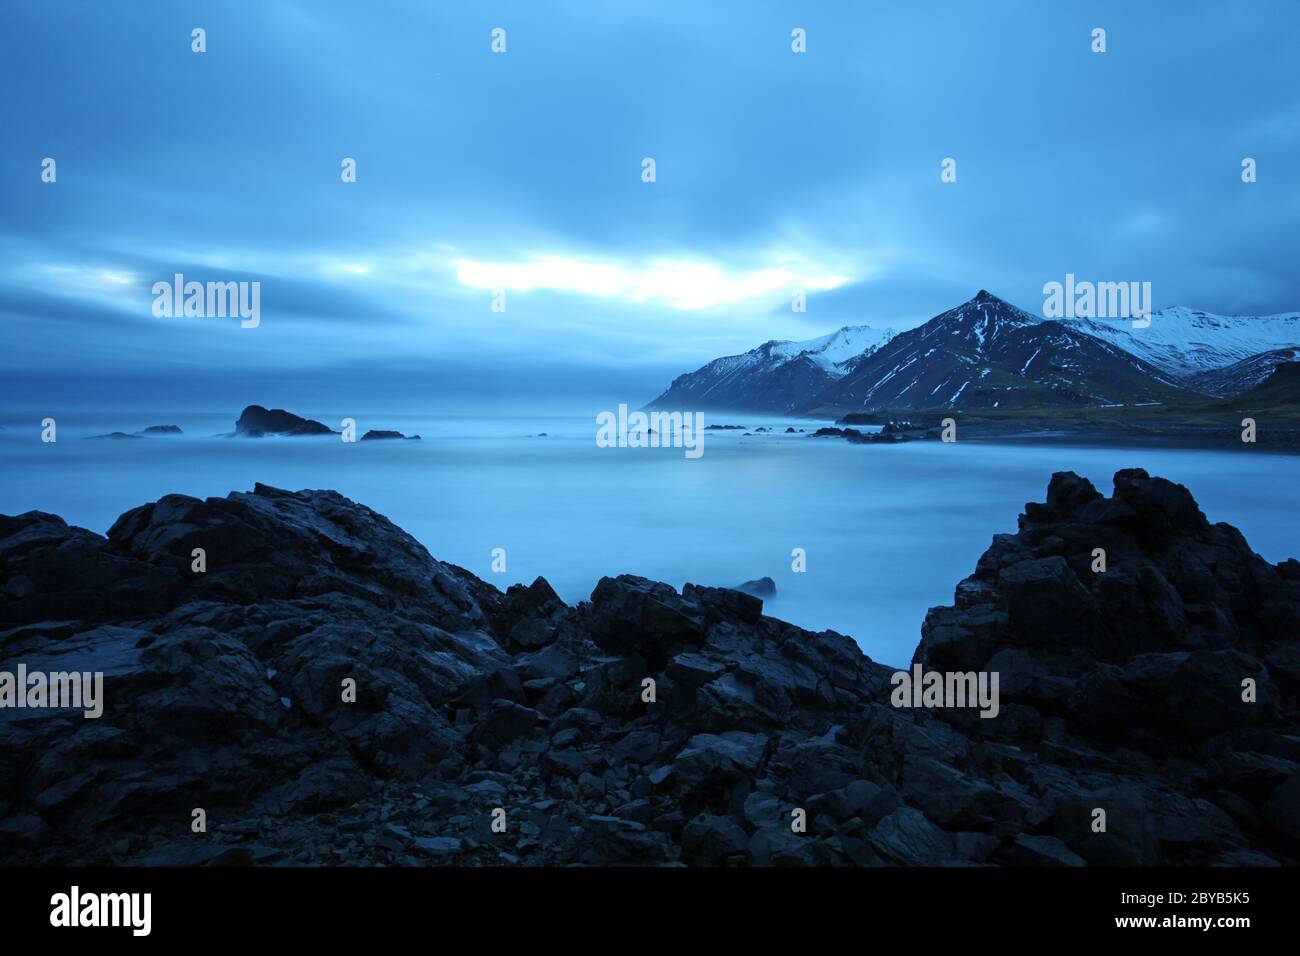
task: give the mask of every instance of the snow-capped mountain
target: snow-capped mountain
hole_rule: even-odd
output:
[[[847,327],[822,338],[801,342],[769,342],[750,352],[715,360],[697,371],[678,377],[651,407],[809,413],[872,409],[1007,408],[1192,403],[1241,394],[1266,380],[1278,364],[1300,359],[1300,312],[1265,316],[1224,316],[1178,307],[1152,314],[1150,326],[1134,329],[1131,320],[1082,319],[1044,320],[982,290],[975,298],[899,335],[865,326]]]
[[[836,377],[843,375],[852,361],[872,352],[890,340],[895,333],[892,329],[879,329],[866,325],[845,327],[822,337],[801,342],[788,342],[770,343],[776,346],[773,353],[783,353],[793,359],[804,355]]]
[[[1300,361],[1300,347],[1288,346],[1251,356],[1227,366],[1198,373],[1187,378],[1188,384],[1200,391],[1216,396],[1225,397],[1237,396],[1254,388],[1269,379],[1276,367],[1284,363]]]
[[[1190,381],[1195,377],[1280,348],[1300,345],[1300,312],[1261,316],[1223,316],[1182,307],[1173,307],[1152,314],[1150,326],[1135,329],[1130,319],[1079,319],[1067,320],[1089,335],[1109,341],[1177,378]],[[1271,364],[1261,373],[1266,376],[1271,370]],[[1244,385],[1248,388],[1259,380]],[[1212,394],[1231,394],[1216,391]]]
[[[1113,344],[1083,333],[1070,323],[1042,320],[982,290],[975,298],[891,339],[886,345],[855,361],[850,372],[804,404],[802,411],[881,409],[1005,408],[1058,405],[1091,406],[1157,403],[1204,398],[1155,366]]]
[[[787,413],[843,376],[853,362],[874,351],[893,337],[893,330],[865,326],[850,326],[812,340],[800,341],[770,341],[746,353],[716,359],[696,371],[678,376],[664,393],[648,405],[652,408],[707,409]]]
[[[1280,362],[1272,367],[1268,376],[1261,382],[1247,391],[1229,400],[1233,408],[1246,409],[1277,408],[1282,407],[1293,409],[1300,408],[1300,362]]]

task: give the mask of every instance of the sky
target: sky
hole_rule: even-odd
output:
[[[1070,274],[1099,281],[1150,280],[1155,308],[1179,305],[1238,315],[1300,310],[1300,100],[1294,62],[1300,3],[1278,2],[815,2],[441,2],[9,0],[0,12],[0,406],[147,404],[208,408],[257,402],[299,409],[328,394],[429,409],[585,398],[643,403],[680,373],[771,339],[809,339],[848,324],[909,328],[987,289],[1032,312],[1042,312],[1042,285]],[[260,324],[250,329],[231,318],[154,315],[153,285],[179,273],[189,280],[260,282]],[[1242,183],[1242,158],[1256,160],[1257,182]],[[806,289],[806,312],[791,311],[793,289]],[[356,160],[356,182],[342,182],[343,159]],[[1092,52],[1094,28],[1106,30],[1106,52]],[[206,30],[206,52],[193,52],[193,28]],[[956,182],[942,182],[941,163],[956,160]],[[806,53],[791,50],[794,29],[805,31]],[[56,181],[42,181],[44,159],[55,159]],[[505,52],[492,51],[495,29],[505,30]],[[643,181],[644,159],[654,159],[654,182]]]

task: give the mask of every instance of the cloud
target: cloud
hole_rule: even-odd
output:
[[[636,303],[657,303],[682,311],[694,311],[770,298],[778,294],[789,299],[795,289],[810,291],[832,290],[851,281],[851,277],[812,267],[785,264],[745,270],[729,269],[717,263],[704,260],[657,258],[638,264],[619,264],[551,255],[542,255],[515,262],[488,262],[462,258],[453,261],[460,284],[479,289],[502,289],[525,292],[541,289],[607,298],[620,298]]]
[[[165,0],[138,0],[144,13],[127,24],[111,6],[49,0],[12,6],[0,76],[5,99],[5,149],[0,151],[0,306],[7,334],[0,370],[85,371],[151,380],[164,368],[275,376],[288,367],[331,377],[344,359],[414,377],[414,392],[428,388],[426,369],[502,369],[494,388],[523,390],[542,363],[587,365],[590,380],[654,363],[669,375],[774,338],[806,339],[849,324],[912,326],[986,288],[1033,310],[1044,282],[1064,275],[1153,280],[1159,299],[1220,312],[1278,312],[1300,308],[1300,275],[1294,267],[1300,195],[1287,171],[1300,165],[1292,44],[1300,19],[1295,2],[1261,3],[1251,16],[1227,17],[1212,3],[1112,4],[1106,15],[1110,53],[1089,52],[1089,22],[1053,3],[1007,0],[1005,17],[957,0],[922,5],[802,4],[797,22],[808,30],[808,54],[790,52],[791,5],[773,0],[719,0],[688,12],[657,5],[505,2],[491,20],[464,4],[390,4],[381,16],[346,0],[212,6],[207,54],[190,53],[188,13]],[[148,286],[179,271],[189,279],[262,281],[262,327],[153,319]],[[510,32],[509,54],[492,55],[487,31],[500,21]],[[1259,182],[1240,182],[1241,157],[1259,160]],[[58,183],[41,183],[39,160],[58,158]],[[941,158],[958,159],[958,182],[939,181]],[[490,311],[494,288],[510,291],[508,315]],[[358,182],[340,182],[341,158],[357,159]],[[793,289],[809,291],[808,312],[790,312]],[[643,157],[657,159],[657,182],[640,181]]]

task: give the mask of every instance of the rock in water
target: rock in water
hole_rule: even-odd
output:
[[[764,577],[737,585],[735,589],[760,598],[766,599],[774,597],[776,593],[775,582],[769,577]]]
[[[266,488],[205,500],[173,494],[124,514],[103,537],[37,511],[0,521],[0,672],[103,671],[102,717],[52,710],[7,711],[0,723],[0,850],[8,864],[292,863],[430,865],[684,864],[721,865],[1187,865],[1297,863],[1296,808],[1300,799],[1300,562],[1266,563],[1231,526],[1209,524],[1186,489],[1138,470],[1119,471],[1110,498],[1073,473],[1054,475],[1045,502],[1027,505],[1017,533],[998,536],[948,606],[928,613],[913,667],[949,678],[997,672],[998,708],[935,707],[899,694],[897,676],[836,632],[813,633],[762,615],[761,600],[733,589],[666,585],[627,575],[600,581],[589,602],[567,607],[543,579],[501,592],[463,569],[439,561],[383,516],[334,492]],[[197,843],[188,830],[196,805],[221,824]],[[496,808],[506,812],[505,833],[491,831]],[[206,571],[193,570],[196,548],[206,552]]]
[[[268,435],[278,435],[291,437],[339,434],[318,421],[306,419],[282,409],[267,409],[258,405],[250,405],[245,408],[237,421],[235,435],[243,437],[262,437]]]
[[[377,430],[370,430],[361,436],[361,441],[376,440],[420,440],[420,435],[406,436],[399,431]]]

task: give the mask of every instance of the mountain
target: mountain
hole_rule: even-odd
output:
[[[1085,333],[1112,343],[1150,363],[1173,377],[1193,383],[1196,378],[1264,353],[1300,344],[1300,312],[1261,316],[1225,316],[1179,307],[1153,313],[1149,327],[1134,328],[1130,319],[1075,319],[1066,321]],[[1199,383],[1217,388],[1221,384],[1212,378]],[[1231,394],[1217,391],[1211,394]]]
[[[713,408],[807,414],[865,410],[1119,406],[1204,402],[1206,398],[1240,395],[1265,381],[1277,365],[1300,358],[1300,312],[1261,316],[1223,316],[1177,306],[1153,314],[1148,328],[1133,328],[1131,320],[1084,319],[1044,320],[982,290],[975,298],[901,334],[854,326],[808,342],[769,342],[750,352],[717,360],[677,379],[650,407]]]
[[[1274,366],[1270,375],[1258,385],[1232,398],[1230,403],[1233,407],[1242,409],[1275,408],[1279,406],[1300,406],[1300,361],[1291,361],[1278,364]]]
[[[649,404],[648,408],[707,409],[787,413],[831,385],[845,374],[853,361],[871,353],[890,340],[893,330],[853,325],[815,339],[804,341],[770,341],[746,353],[719,358],[696,370],[677,377],[667,390]]]
[[[1158,368],[1114,344],[1088,335],[1069,323],[1045,321],[981,289],[975,298],[891,339],[887,344],[855,361],[849,372],[802,406],[803,412],[821,409],[899,409],[1000,408],[1152,404],[1204,398]]]
[[[1210,395],[1227,397],[1240,395],[1268,380],[1279,365],[1300,360],[1300,347],[1289,346],[1253,355],[1225,367],[1213,369],[1193,375],[1187,380],[1189,385]]]

